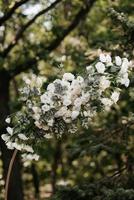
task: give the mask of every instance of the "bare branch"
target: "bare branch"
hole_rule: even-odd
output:
[[[49,44],[50,45],[46,47],[37,54],[39,55],[37,55],[39,59],[42,58],[42,54],[44,54],[44,52],[48,53],[48,54],[52,51],[56,49],[61,43],[67,35],[77,27],[81,21],[82,20],[84,19],[92,7],[93,5],[96,1],[97,0],[86,0],[86,2],[87,2],[85,7],[81,8],[77,15],[75,17],[71,24],[64,30],[63,31],[61,35]],[[11,76],[14,76],[24,71],[24,70],[28,70],[28,69],[32,68],[32,65],[36,65],[37,61],[38,60],[34,58],[32,59],[33,58],[29,59],[31,60],[25,61],[27,63],[17,66],[16,67],[14,70],[10,71]]]
[[[86,6],[80,9],[80,10],[77,15],[76,15],[74,19],[67,29],[63,30],[63,31],[60,37],[57,38],[47,47],[46,48],[47,51],[50,52],[57,48],[67,35],[75,29],[79,24],[86,16],[92,7],[96,0],[86,0]]]
[[[22,26],[18,32],[13,40],[9,45],[1,54],[1,55],[4,59],[8,54],[18,42],[22,37],[27,28],[33,24],[36,20],[36,19],[46,13],[52,9],[60,2],[62,1],[60,0],[56,0],[56,1],[46,8],[42,10],[38,13],[30,20],[24,25]]]
[[[19,0],[21,1],[16,1],[10,10],[6,13],[5,14],[4,16],[0,18],[0,26],[8,20],[12,15],[18,7],[19,7],[28,1],[30,0]]]
[[[27,59],[22,63],[17,64],[15,68],[16,69],[9,69],[8,72],[10,74],[10,78],[12,78],[17,75],[21,73],[22,72],[27,71],[25,70],[32,69],[34,67],[36,67],[38,59],[34,58],[29,58]]]

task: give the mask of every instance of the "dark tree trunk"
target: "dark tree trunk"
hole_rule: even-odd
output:
[[[54,194],[56,189],[57,175],[57,171],[60,159],[61,159],[62,152],[61,145],[61,140],[59,139],[60,140],[56,140],[55,151],[54,156],[54,160],[52,166],[52,170],[51,174],[52,180],[51,185],[52,183],[52,194]]]
[[[35,164],[33,163],[31,167],[32,177],[33,175],[33,181],[35,192],[35,198],[39,199],[40,198],[39,189],[39,184],[40,186],[39,179],[38,172],[37,172]]]
[[[10,111],[9,113],[9,90],[10,78],[5,70],[1,70],[0,73],[0,147],[2,155],[1,156],[3,162],[3,166],[4,178],[6,181],[6,177],[8,169],[8,168],[12,155],[13,152],[12,151],[7,149],[5,144],[1,138],[1,134],[2,134],[6,132],[5,127],[5,119],[7,115],[9,115]],[[9,185],[9,191],[8,200],[23,200],[22,184],[21,175],[21,167],[20,162],[19,155],[18,155],[15,161],[12,174],[11,173],[11,177]]]

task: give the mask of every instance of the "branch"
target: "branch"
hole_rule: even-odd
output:
[[[60,0],[56,0],[56,1],[46,8],[42,10],[38,13],[30,20],[24,25],[22,26],[18,32],[13,40],[9,45],[1,54],[1,55],[4,59],[8,54],[14,47],[22,37],[27,28],[28,28],[35,22],[37,18],[46,13],[55,7],[57,3],[58,5],[58,3],[62,1]]]
[[[86,6],[80,9],[80,10],[77,15],[76,15],[74,19],[67,29],[66,29],[62,32],[61,36],[57,38],[53,41],[52,42],[49,46],[45,48],[48,52],[50,52],[57,48],[67,35],[71,33],[79,24],[86,16],[92,7],[96,0],[87,0],[86,2]]]
[[[7,21],[12,15],[19,6],[20,8],[20,6],[30,0],[20,0],[18,3],[18,1],[14,3],[13,7],[6,13],[5,14],[4,16],[0,18],[0,26],[2,26],[3,22],[4,24],[6,20]]]
[[[85,2],[87,2],[85,7],[81,8],[77,15],[75,17],[71,24],[68,27],[68,28],[63,31],[60,37],[57,38],[49,44],[50,45],[46,47],[46,48],[39,52],[38,57],[41,58],[42,58],[42,53],[43,55],[45,50],[48,54],[49,53],[58,47],[67,35],[77,27],[81,21],[82,20],[84,19],[92,7],[96,0],[88,0]],[[21,65],[15,66],[17,67],[13,70],[10,70],[11,77],[12,76],[14,76],[24,71],[25,70],[26,70],[30,69],[33,64],[35,65],[37,63],[37,59],[33,58],[32,60],[32,58],[27,61],[24,62],[27,62]]]
[[[17,75],[21,73],[22,72],[27,71],[25,70],[31,69],[35,66],[36,67],[38,59],[36,58],[29,58],[27,59],[22,63],[17,64],[15,68],[11,69],[8,70],[9,75],[10,73],[10,78],[12,78]]]

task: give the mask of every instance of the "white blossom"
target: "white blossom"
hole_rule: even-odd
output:
[[[112,105],[116,104],[118,102],[120,94],[122,88],[121,85],[128,87],[130,82],[128,74],[131,68],[130,63],[127,58],[123,58],[123,59],[118,56],[117,55],[113,61],[109,54],[100,54],[99,62],[95,62],[91,65],[86,67],[86,74],[79,76],[75,76],[71,73],[65,73],[61,79],[56,79],[45,88],[41,88],[43,83],[45,80],[41,77],[34,75],[31,76],[31,78],[25,78],[26,86],[21,90],[22,99],[24,106],[20,112],[6,119],[6,123],[15,122],[14,127],[7,127],[7,133],[2,135],[2,139],[6,142],[7,148],[12,149],[17,149],[24,152],[23,157],[24,160],[31,160],[33,159],[38,160],[39,156],[34,153],[35,137],[38,141],[38,134],[47,139],[52,138],[54,133],[58,137],[66,132],[71,133],[75,133],[78,128],[78,121],[83,127],[88,127],[89,124],[94,116],[96,116],[98,109],[109,111]]]
[[[122,62],[122,60],[119,56],[115,56],[115,63],[117,66],[121,66]]]
[[[95,66],[97,70],[98,73],[103,74],[105,70],[105,65],[103,63],[99,62],[95,65]]]
[[[68,106],[72,103],[70,99],[66,97],[64,97],[63,104],[64,106]]]
[[[11,120],[11,118],[7,117],[9,118],[6,118],[5,122],[9,124],[10,124]]]
[[[81,107],[82,101],[83,100],[79,97],[75,99],[74,103],[75,107]]]
[[[128,77],[128,73],[125,73],[121,75],[120,74],[118,79],[117,82],[121,83],[121,84],[126,86],[127,88],[129,86],[130,82],[129,78]]]
[[[112,99],[114,103],[118,103],[117,102],[119,99],[120,93],[116,91],[114,91],[111,96],[111,100]]]
[[[12,142],[13,148],[14,148],[20,151],[22,150],[23,145],[18,144],[14,142],[13,144]]]
[[[110,83],[111,83],[107,78],[106,76],[101,76],[100,79],[100,85],[99,83],[100,90],[104,91],[106,89],[110,87]]]
[[[108,53],[106,56],[106,61],[108,64],[112,64],[111,61],[112,63],[112,59],[110,55]]]
[[[67,111],[67,107],[65,106],[61,107],[55,114],[56,117],[59,117],[64,116]]]
[[[12,135],[13,135],[13,128],[9,127],[6,128],[6,129],[9,134]]]
[[[76,119],[79,114],[79,111],[75,111],[77,110],[73,111],[71,116],[72,120]]]
[[[24,134],[20,133],[19,135],[18,133],[18,137],[23,140],[26,141],[24,140],[28,140],[28,136],[27,138]]]
[[[4,141],[8,141],[10,138],[11,137],[7,134],[2,134],[1,137]]]
[[[95,72],[94,67],[95,66],[89,65],[91,66],[87,66],[86,69],[88,74],[93,74]]]
[[[128,68],[129,64],[128,59],[126,58],[124,58],[122,63],[120,72],[118,73],[123,74],[127,73]]]
[[[28,152],[33,153],[34,151],[32,147],[28,145],[24,145],[23,148],[25,150]]]
[[[105,54],[101,53],[99,57],[100,62],[106,63],[104,62],[106,62],[106,58]]]
[[[52,83],[51,83],[47,86],[47,90],[52,93],[54,92],[55,88],[54,84]]]
[[[14,149],[13,144],[13,143],[9,141],[9,142],[6,143],[8,149],[12,149],[10,150]]]
[[[104,105],[106,110],[109,110],[112,105],[113,105],[113,101],[111,99],[107,98],[102,98],[101,101],[103,105]]]
[[[42,110],[45,114],[45,112],[49,111],[50,107],[50,105],[45,104],[42,106]]]
[[[54,121],[53,119],[52,119],[48,121],[48,126],[51,126],[52,128]]]
[[[73,81],[75,77],[74,76],[72,73],[65,73],[63,76],[63,80],[69,81]]]
[[[82,76],[78,76],[77,79],[80,84],[81,84],[85,81],[84,80]]]

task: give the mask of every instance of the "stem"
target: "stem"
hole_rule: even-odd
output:
[[[8,193],[10,178],[11,174],[14,162],[18,151],[17,149],[15,150],[14,151],[12,157],[10,161],[10,162],[7,175],[5,189],[5,200],[8,200]]]

